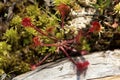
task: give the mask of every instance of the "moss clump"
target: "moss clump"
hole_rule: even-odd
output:
[[[70,5],[71,4],[73,0],[54,0],[54,2],[53,3],[57,6],[61,4],[65,4]]]
[[[114,10],[116,14],[117,13],[120,14],[120,2],[114,6]]]
[[[16,25],[20,26],[21,24],[22,19],[19,15],[15,15],[14,17],[10,22],[10,26],[16,26]]]

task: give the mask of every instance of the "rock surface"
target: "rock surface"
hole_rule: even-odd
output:
[[[120,75],[116,75],[118,76],[111,76],[98,79],[94,79],[97,80],[120,80]]]
[[[36,70],[32,71],[29,72],[19,76],[16,77],[12,80],[119,80],[120,78],[119,76],[117,76],[115,77],[115,75],[120,75],[120,50],[116,50],[112,51],[108,50],[108,51],[95,52],[88,55],[83,56],[90,62],[90,64],[84,75],[84,73],[80,75],[76,70],[75,66],[67,59],[63,59],[58,61],[47,64],[44,65],[37,68]],[[111,76],[114,75],[114,77],[114,78],[110,77],[104,78],[102,77]],[[80,57],[76,57],[75,59],[80,59]],[[100,79],[101,78],[103,79]]]

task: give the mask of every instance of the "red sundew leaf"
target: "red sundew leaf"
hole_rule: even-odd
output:
[[[34,46],[39,46],[41,42],[39,41],[39,37],[37,36],[33,38]]]
[[[53,32],[54,28],[55,27],[50,27],[46,29],[46,32],[50,33]]]
[[[91,25],[92,26],[89,30],[89,32],[99,32],[101,29],[100,23],[97,21],[93,21]]]
[[[22,21],[22,25],[25,27],[32,27],[33,25],[30,18],[26,17],[27,18],[23,18]]]
[[[76,64],[77,70],[81,71],[81,72],[88,68],[89,62],[87,61],[83,61],[85,62],[77,62]]]
[[[38,67],[35,65],[31,65],[30,68],[32,70],[34,70]]]
[[[60,11],[61,16],[66,17],[69,13],[70,11],[70,7],[65,4],[60,4],[58,7],[59,13]]]
[[[60,4],[57,9],[58,9],[61,15],[62,23],[62,29],[64,26],[64,19],[67,17],[70,12],[70,7],[65,4]]]

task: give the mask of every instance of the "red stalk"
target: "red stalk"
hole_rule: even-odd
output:
[[[53,41],[57,41],[57,38],[49,36],[47,35],[49,34],[44,33],[42,30],[37,28],[38,27],[33,26],[34,29],[43,35],[49,37],[49,38],[55,40]]]
[[[59,45],[55,43],[51,44],[46,44],[42,43],[41,46],[49,46],[47,47],[51,46],[58,47]]]
[[[62,24],[61,27],[64,28],[64,20],[68,15],[70,12],[70,7],[68,5],[64,4],[60,4],[58,7],[59,13],[60,11],[61,18],[62,22],[61,20]]]
[[[49,36],[48,35],[44,33],[41,29],[38,29],[38,28],[34,26],[33,28],[40,33],[45,36]]]
[[[61,20],[61,27],[64,28],[64,19],[65,19],[63,15],[61,18],[62,22]]]
[[[50,52],[49,54],[44,57],[41,61],[34,65],[31,65],[31,70],[34,70],[46,60],[51,54]]]
[[[41,46],[53,46],[58,47],[66,45],[73,42],[75,40],[69,40],[67,41],[60,42],[56,43],[48,44],[41,43]]]
[[[38,66],[42,64],[51,54],[52,53],[50,53],[46,55],[41,61],[34,65]]]
[[[69,55],[62,46],[61,48],[60,46],[60,48],[63,52],[69,59],[72,63],[76,64],[76,63]]]

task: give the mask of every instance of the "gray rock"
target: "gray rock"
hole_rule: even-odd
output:
[[[86,79],[94,80],[94,78],[98,78],[108,76],[115,75],[119,75],[120,73],[120,50],[116,50],[112,51],[108,50],[109,51],[95,52],[84,56],[90,63],[90,64],[87,70],[86,69],[86,74],[77,75],[77,72],[75,66],[67,59],[65,59],[54,62],[47,64],[44,65],[37,68],[36,70],[32,71],[29,72],[21,75],[14,78],[13,80],[88,80]],[[77,57],[74,59],[78,59],[81,57]]]

